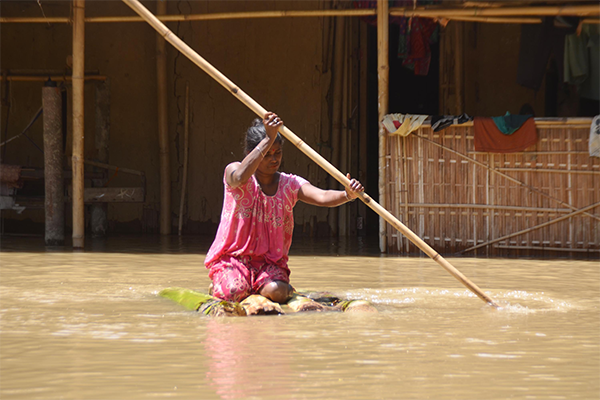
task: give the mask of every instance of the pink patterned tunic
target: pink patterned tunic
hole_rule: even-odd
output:
[[[291,244],[294,225],[293,209],[298,199],[298,189],[309,181],[298,176],[284,173],[280,173],[278,188],[275,195],[269,196],[263,192],[253,175],[245,185],[234,188],[228,185],[224,177],[223,181],[225,187],[222,214],[216,237],[206,256],[205,265],[209,270],[209,276],[213,281],[213,294],[218,297],[233,301],[238,301],[251,294],[258,292],[263,285],[273,280],[282,280],[289,283],[288,254]]]

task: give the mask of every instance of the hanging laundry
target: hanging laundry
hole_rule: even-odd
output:
[[[589,147],[589,155],[592,157],[600,157],[600,115],[598,115],[593,118],[590,130]]]
[[[426,115],[398,114],[387,114],[381,122],[391,135],[407,136],[412,132],[419,128],[423,123],[428,116]]]
[[[504,116],[496,117],[492,117],[498,129],[503,133],[509,135],[513,133],[521,127],[525,121],[532,117],[532,115],[518,115],[510,114],[508,111]]]
[[[430,45],[436,43],[439,39],[439,29],[437,19],[428,18],[393,16],[389,16],[389,23],[394,24],[399,26],[399,40],[397,56],[403,60],[403,66],[413,71],[417,75],[425,76],[428,75],[431,59],[431,52]],[[389,7],[406,8],[422,7],[440,4],[442,0],[389,0]],[[352,4],[355,9],[377,9],[377,0],[353,0]],[[366,23],[372,25],[377,25],[377,16],[366,16],[360,18]]]
[[[407,21],[400,22],[400,32],[398,52],[398,57],[404,59],[402,66],[414,71],[415,75],[425,76],[428,75],[431,59],[431,49],[430,45],[438,42],[438,34],[439,30],[437,22],[429,18],[424,18],[414,17]]]
[[[499,130],[493,118],[479,117],[474,117],[474,138],[475,150],[479,151],[497,153],[509,153],[522,151],[536,143],[538,139],[537,130],[534,118],[530,118],[525,121],[522,126],[511,134],[505,134]]]
[[[600,100],[600,58],[600,30],[597,24],[583,24],[580,33],[571,34],[566,36],[565,41],[564,66],[564,81],[577,86],[581,97],[593,100]]]
[[[452,125],[459,125],[473,120],[474,119],[465,113],[458,116],[446,115],[436,115],[431,117],[431,126],[434,132],[440,131]]]

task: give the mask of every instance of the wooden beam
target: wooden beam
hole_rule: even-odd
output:
[[[110,121],[110,80],[100,81],[95,84],[95,136],[94,140],[95,144],[95,155],[96,159],[103,163],[107,163],[109,159]],[[95,204],[90,207],[90,222],[92,237],[104,237],[108,229],[108,204]],[[104,179],[92,180],[93,187],[102,187],[106,184]]]
[[[501,7],[487,8],[481,7],[460,9],[456,8],[446,9],[442,8],[420,9],[390,8],[390,15],[395,16],[441,18],[456,20],[484,22],[491,23],[539,23],[539,18],[523,18],[523,16],[541,16],[568,15],[589,16],[593,18],[584,18],[583,23],[596,24],[600,23],[597,6],[579,5],[581,6],[517,7]],[[156,16],[160,21],[167,22],[226,20],[239,19],[278,18],[303,17],[356,17],[373,16],[377,14],[376,9],[366,9],[300,10],[259,11],[255,12],[219,13]],[[69,24],[74,21],[69,17],[0,17],[0,23],[65,23]],[[84,18],[85,23],[103,23],[144,22],[142,18],[138,16],[100,16]]]
[[[89,187],[84,189],[84,203],[109,203],[132,202],[145,202],[145,189],[142,187]],[[69,199],[72,199],[73,189],[70,185],[68,191]]]
[[[183,15],[156,15],[159,20],[165,22],[200,21],[244,19],[296,17],[335,17],[340,16],[353,17],[373,16],[377,14],[375,9],[332,9],[328,10],[302,10],[298,11],[290,10],[226,13],[191,14]],[[71,23],[72,19],[68,17],[52,17],[48,18],[32,17],[0,17],[0,23]],[[85,18],[85,23],[108,23],[131,22],[145,22],[140,16],[102,16],[100,17],[89,17]]]
[[[62,104],[62,95],[55,82],[48,81],[42,89],[43,121],[44,159],[45,217],[45,244],[51,246],[64,245],[64,229],[65,221],[63,162],[64,162],[63,145]]]
[[[184,144],[182,182],[179,213],[178,234],[180,237],[182,233],[185,198],[187,186],[188,155],[189,151],[189,102],[190,104],[189,95],[189,82],[186,82],[185,101],[184,126]]]
[[[454,21],[453,24],[454,25],[455,57],[454,69],[455,77],[455,115],[461,115],[464,111],[464,87],[463,80],[464,76],[463,59],[463,36],[464,26],[462,22],[458,21]]]
[[[385,180],[386,176],[387,150],[386,142],[387,138],[387,131],[381,122],[388,112],[389,106],[389,12],[387,0],[377,0],[377,35],[378,57],[378,102],[379,144],[379,203],[383,208],[387,208],[386,196],[387,196]],[[379,233],[380,252],[387,252],[387,237],[386,233],[387,225],[384,218],[380,216]]]
[[[56,75],[37,76],[17,75],[0,75],[0,81],[18,82],[44,82],[49,80],[57,82],[72,81],[72,76]],[[108,78],[106,76],[96,75],[85,75],[83,80],[90,81],[104,81]]]
[[[520,17],[527,16],[557,16],[561,15],[568,16],[598,16],[600,12],[599,8],[597,4],[591,5],[581,5],[567,6],[563,5],[551,6],[511,7],[493,7],[487,8],[481,7],[459,8],[444,9],[442,8],[416,9],[395,7],[390,9],[390,16],[418,17],[441,18],[447,18],[455,16],[472,16],[477,17],[506,16],[516,16]]]
[[[73,181],[73,198],[72,211],[73,217],[72,236],[73,248],[80,249],[84,247],[85,226],[84,215],[84,166],[83,162],[84,158],[84,78],[85,26],[84,20],[85,14],[85,0],[74,0],[73,5],[73,59],[72,82],[73,87],[72,92],[73,123],[72,134],[72,159]]]
[[[168,123],[167,58],[166,40],[157,32],[156,37],[157,86],[158,118],[159,165],[160,173],[160,233],[168,236],[171,232],[171,191],[170,168],[169,140]],[[157,0],[157,15],[163,15],[167,13],[167,4],[166,0]]]

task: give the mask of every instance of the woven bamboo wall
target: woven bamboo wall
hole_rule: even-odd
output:
[[[555,124],[536,121],[539,138],[538,143],[521,153],[501,154],[475,152],[472,126],[453,126],[435,133],[428,125],[406,137],[387,135],[386,183],[383,204],[409,228],[441,254],[457,254],[485,256],[581,256],[595,258],[600,257],[600,203],[587,211],[554,223],[550,222],[589,206],[600,202],[600,159],[588,156],[589,124]],[[387,248],[390,253],[417,253],[421,251],[388,224],[387,231]],[[474,249],[470,248],[522,231],[523,233]],[[543,227],[531,229],[543,223],[549,223]]]

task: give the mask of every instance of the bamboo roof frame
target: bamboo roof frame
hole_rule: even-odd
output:
[[[583,23],[600,23],[600,11],[597,5],[559,5],[555,6],[499,7],[481,7],[451,8],[438,7],[398,8],[389,8],[388,12],[390,16],[417,17],[422,17],[473,22],[496,23],[541,23],[541,16],[556,16],[560,15],[571,16],[594,17],[596,18],[584,18]],[[207,21],[240,19],[310,17],[365,17],[377,15],[377,9],[359,8],[357,9],[308,10],[287,10],[217,13],[206,13],[171,15],[157,15],[158,19],[163,22]],[[74,20],[70,17],[0,17],[0,23],[65,23],[72,24]],[[98,16],[98,17],[84,17],[84,23],[145,22],[140,16]]]

